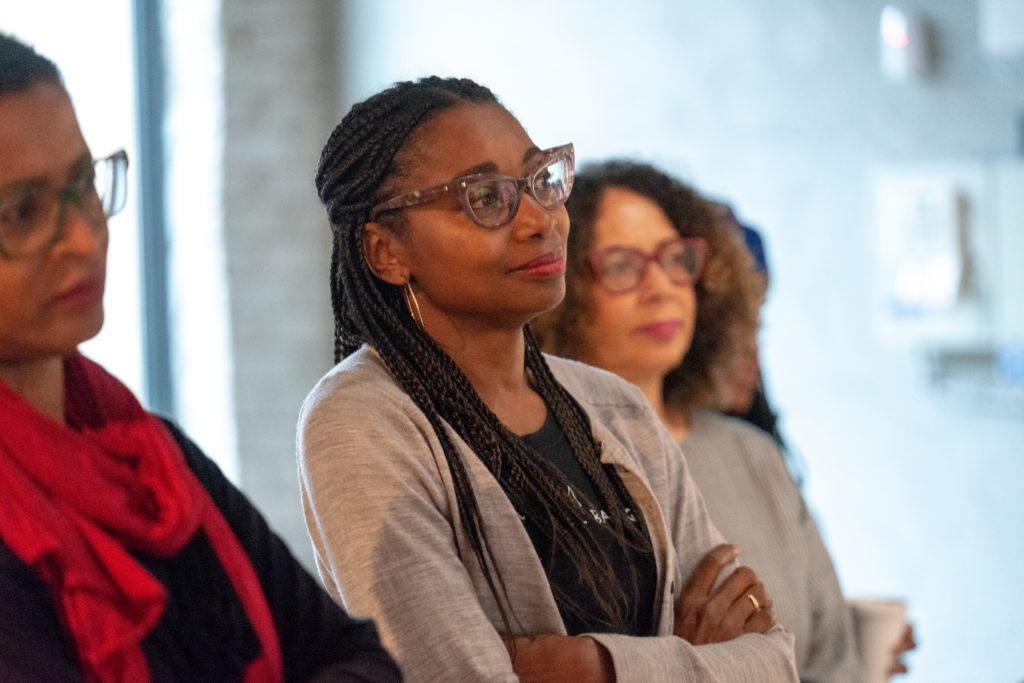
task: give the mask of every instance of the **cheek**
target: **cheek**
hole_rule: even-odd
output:
[[[9,319],[17,310],[27,308],[31,300],[34,289],[32,285],[32,279],[28,273],[0,268],[0,291],[3,295],[0,299],[0,315],[5,320]]]
[[[605,349],[618,346],[622,338],[629,334],[631,317],[635,311],[637,305],[634,296],[630,294],[612,296],[596,288],[590,307],[585,320],[585,347],[592,353],[599,353]]]
[[[590,315],[594,328],[600,328],[604,330],[612,330],[621,328],[625,318],[635,307],[629,295],[610,296],[600,292],[594,300]]]
[[[564,205],[556,211],[555,227],[563,239],[563,243],[567,242],[568,235],[570,231],[570,223],[567,211]]]
[[[688,350],[693,338],[695,332],[697,315],[697,305],[696,294],[693,287],[682,289],[679,298],[679,306],[684,323],[682,327],[682,334],[685,345],[685,349]]]
[[[460,212],[458,216],[465,221],[459,225],[452,225],[445,213],[440,218],[434,217],[430,221],[422,220],[410,223],[404,235],[397,240],[400,257],[414,272],[431,271],[440,272],[447,278],[453,272],[468,273],[481,268],[486,268],[499,259],[504,244],[499,233],[486,231],[473,224]]]
[[[27,336],[31,336],[41,317],[41,313],[34,294],[39,289],[33,286],[30,274],[23,272],[12,272],[0,268],[0,289],[4,294],[0,299],[0,352],[5,354],[12,350],[12,345],[19,346]]]

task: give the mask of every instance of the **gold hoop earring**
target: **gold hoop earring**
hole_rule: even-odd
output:
[[[412,289],[409,281],[406,281],[403,286],[403,294],[405,302],[411,316],[422,331],[423,323],[418,301]]]

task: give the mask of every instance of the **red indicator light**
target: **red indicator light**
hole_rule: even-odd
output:
[[[895,22],[884,22],[882,29],[882,36],[884,40],[889,46],[903,48],[909,44],[909,39],[905,27],[899,23]]]

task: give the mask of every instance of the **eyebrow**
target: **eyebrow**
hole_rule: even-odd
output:
[[[456,177],[459,177],[481,173],[493,173],[497,172],[497,165],[492,161],[486,161],[469,168],[465,169],[458,173]],[[531,146],[525,152],[522,160],[524,164],[542,150],[535,146]]]
[[[94,160],[88,151],[84,151],[68,168],[68,173],[66,178],[66,182],[70,182],[78,179],[82,174],[91,170],[94,164]]]
[[[541,151],[537,146],[532,146],[525,151],[523,158],[524,163],[530,160],[533,156]]]
[[[0,194],[6,194],[32,187],[41,187],[54,185],[41,176],[36,176],[28,178],[18,179],[0,187]],[[88,151],[85,151],[67,167],[65,178],[62,184],[76,180],[78,176],[91,167],[93,163],[93,159]]]

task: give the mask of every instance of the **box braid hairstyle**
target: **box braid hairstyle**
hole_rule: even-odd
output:
[[[334,238],[329,284],[335,321],[335,362],[367,343],[376,350],[387,369],[427,416],[441,445],[454,483],[460,521],[500,611],[506,633],[522,632],[493,555],[466,465],[449,435],[446,422],[487,466],[517,510],[525,511],[577,565],[582,587],[592,593],[603,613],[598,617],[612,630],[622,630],[636,612],[639,592],[635,572],[630,585],[623,586],[607,556],[595,550],[586,511],[568,496],[565,476],[508,430],[482,401],[461,369],[407,313],[400,288],[374,276],[363,256],[362,235],[372,206],[388,198],[396,180],[416,159],[405,143],[416,128],[446,110],[470,104],[499,104],[492,91],[470,80],[434,77],[400,82],[354,106],[332,133],[321,154],[316,180],[319,197],[326,207]],[[552,374],[528,328],[524,326],[527,376],[556,418],[583,469],[592,478],[612,519],[610,526],[620,543],[653,557],[652,545],[640,512],[617,475],[599,464],[601,445],[594,440],[587,415]],[[559,608],[582,616],[583,606],[552,584]],[[377,220],[388,229],[399,233],[406,227],[400,211]],[[640,523],[628,523],[631,512]]]

